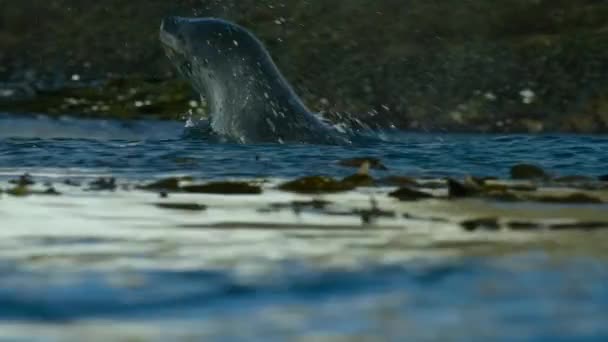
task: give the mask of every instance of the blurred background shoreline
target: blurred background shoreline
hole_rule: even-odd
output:
[[[158,25],[165,15],[214,16],[235,21],[251,29],[265,42],[278,65],[310,108],[335,118],[334,113],[347,113],[375,125],[418,131],[526,133],[558,132],[579,133],[608,133],[608,12],[608,0],[513,0],[489,1],[356,0],[331,3],[322,0],[292,1],[215,1],[193,0],[169,1],[154,0],[129,2],[110,0],[92,3],[73,0],[19,1],[0,0],[0,111],[111,118],[133,118],[150,117],[180,120],[189,110],[204,114],[205,109],[187,84],[176,77],[158,42]]]

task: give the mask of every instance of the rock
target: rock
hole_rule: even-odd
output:
[[[152,183],[137,187],[140,189],[155,191],[179,191],[180,189],[179,185],[181,179],[176,177],[171,177],[156,181]]]
[[[260,209],[259,212],[265,212],[263,213],[274,212],[286,209],[290,209],[297,213],[301,212],[304,209],[325,210],[328,205],[332,204],[332,202],[318,199],[314,199],[307,201],[294,201],[286,203],[282,202],[270,204],[269,208]]]
[[[568,176],[565,176],[554,178],[554,181],[560,183],[571,183],[590,182],[594,180],[590,177],[577,175],[572,175]]]
[[[378,218],[394,218],[396,214],[392,211],[383,210],[378,208],[371,208],[373,209],[355,210],[353,213],[357,215],[361,218],[361,222],[364,224],[369,224],[374,222]]]
[[[603,182],[608,182],[608,174],[600,176],[599,175],[598,179]]]
[[[179,210],[190,211],[203,211],[207,209],[208,208],[204,205],[199,204],[195,203],[156,203],[155,205],[160,208],[167,209]]]
[[[461,226],[468,231],[473,231],[481,229],[493,231],[499,230],[500,228],[497,218],[482,218],[478,219],[469,220],[461,222]]]
[[[530,222],[509,222],[507,225],[510,229],[518,231],[533,230],[537,230],[543,228],[541,227],[543,226],[538,223]]]
[[[27,196],[31,194],[31,192],[28,186],[22,185],[16,185],[14,188],[7,190],[7,194],[18,197],[22,197]]]
[[[308,201],[294,201],[290,203],[291,206],[296,207],[304,208],[309,207],[313,209],[322,210],[332,203],[333,202],[323,200],[315,199]]]
[[[578,222],[572,223],[552,224],[549,228],[553,230],[591,230],[608,229],[608,221],[606,222]]]
[[[548,174],[541,168],[537,166],[529,164],[519,164],[512,167],[510,171],[511,178],[516,179],[539,180],[545,179],[549,178]]]
[[[58,196],[62,194],[56,190],[52,185],[42,192],[41,193],[41,194],[48,195]]]
[[[190,185],[181,187],[181,190],[191,193],[221,194],[230,194],[234,195],[241,194],[262,194],[262,189],[260,186],[251,184],[246,182],[209,182],[211,183],[196,185]]]
[[[116,179],[112,177],[108,178],[105,178],[101,177],[94,181],[89,184],[89,190],[92,191],[113,191],[117,189]]]
[[[452,198],[458,198],[475,196],[480,194],[480,189],[469,184],[464,184],[452,179],[447,179],[448,189],[448,196]]]
[[[63,184],[70,186],[76,187],[80,187],[81,185],[82,184],[78,181],[77,181],[70,179],[65,179],[63,182]]]
[[[369,167],[373,169],[384,170],[389,170],[378,158],[370,157],[361,157],[359,158],[355,158],[342,160],[337,163],[341,166],[352,167],[361,167],[365,162],[369,163]]]
[[[18,186],[27,186],[34,185],[35,183],[32,176],[30,174],[26,173],[22,175],[16,180],[10,180],[9,183],[14,184],[15,184]]]
[[[353,174],[355,175],[348,176],[344,178],[341,182],[345,184],[348,184],[354,187],[365,186],[373,186],[375,183],[374,179],[370,176],[366,174]]]
[[[338,181],[330,177],[322,176],[308,176],[284,183],[278,186],[280,190],[306,194],[342,192],[352,190],[357,186],[350,183]]]
[[[600,199],[583,193],[574,193],[569,195],[559,196],[550,196],[548,195],[536,197],[531,197],[528,199],[535,201],[546,203],[554,203],[577,204],[600,204],[604,202]]]
[[[421,199],[425,199],[434,198],[431,194],[406,187],[402,187],[397,190],[390,193],[389,192],[389,196],[396,198],[401,201],[416,201]]]

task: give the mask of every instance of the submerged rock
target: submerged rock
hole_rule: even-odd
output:
[[[68,186],[79,187],[81,186],[81,182],[70,179],[65,179],[62,183]]]
[[[30,174],[26,173],[22,175],[17,179],[15,180],[10,180],[9,183],[18,185],[19,186],[27,186],[34,185],[35,183],[32,176]]]
[[[117,189],[116,179],[112,177],[106,178],[101,177],[96,180],[90,183],[89,185],[89,189],[87,190],[94,191],[113,191]]]
[[[6,191],[7,194],[17,197],[23,197],[33,195],[48,195],[57,196],[62,194],[55,189],[55,188],[51,186],[46,189],[41,191],[39,190],[33,190],[27,185],[19,184],[12,188]]]
[[[292,192],[308,194],[321,193],[327,193],[342,192],[352,190],[357,187],[353,183],[338,181],[330,177],[322,176],[308,176],[284,183],[278,186],[280,190]]]
[[[553,203],[576,204],[600,204],[604,202],[601,199],[587,194],[581,193],[572,193],[574,194],[562,195],[547,195],[530,197],[531,200],[546,203]]]
[[[369,163],[369,167],[373,169],[384,170],[389,170],[378,158],[372,157],[360,157],[358,158],[354,158],[338,161],[338,165],[342,166],[351,167],[362,167],[365,163]]]
[[[517,164],[511,168],[510,173],[512,179],[542,180],[548,179],[549,175],[541,168],[535,165],[529,164]]]
[[[416,190],[406,187],[402,187],[397,190],[390,193],[389,192],[389,196],[396,198],[401,201],[416,201],[422,199],[426,199],[433,198],[432,195],[425,192]]]
[[[563,176],[555,178],[554,179],[555,182],[560,183],[574,183],[589,182],[594,181],[594,179],[590,177],[577,175],[572,175],[568,176]]]
[[[470,231],[480,230],[481,229],[495,231],[501,229],[497,218],[491,217],[493,218],[484,218],[468,220],[462,222],[461,225],[465,230]]]
[[[342,179],[342,183],[348,184],[354,187],[367,186],[373,186],[375,183],[374,179],[370,176],[366,174],[355,174],[346,177]]]
[[[251,184],[246,182],[209,182],[211,183],[196,185],[189,185],[181,187],[184,192],[195,193],[218,194],[262,194],[262,189],[260,186]]]
[[[579,222],[569,223],[554,224],[548,227],[553,230],[591,230],[608,229],[608,221],[604,222]]]
[[[473,184],[467,183],[461,183],[453,179],[447,179],[448,189],[448,196],[451,198],[459,198],[475,196],[481,194],[481,189]]]
[[[522,222],[517,221],[513,222],[510,222],[506,225],[512,230],[518,231],[533,230],[537,230],[542,228],[544,227],[540,224],[535,222]]]
[[[24,185],[18,185],[13,188],[6,190],[7,194],[14,196],[19,197],[27,196],[31,194],[31,191],[28,186]]]
[[[207,206],[195,203],[156,203],[155,206],[164,209],[180,210],[187,211],[203,211],[207,209]]]
[[[58,196],[62,194],[53,187],[54,186],[49,186],[46,190],[42,191],[41,194],[48,195]]]
[[[157,191],[180,191],[180,178],[174,177],[170,177],[153,182],[142,186],[138,186],[139,189]]]

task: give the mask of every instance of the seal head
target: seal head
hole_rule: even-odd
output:
[[[315,114],[309,111],[280,72],[262,43],[248,30],[234,23],[214,18],[196,18],[168,17],[161,22],[160,39],[168,56],[183,77],[189,80],[195,89],[207,102],[210,113],[211,128],[218,134],[246,143],[255,142],[289,142],[342,143],[347,140],[339,133]]]

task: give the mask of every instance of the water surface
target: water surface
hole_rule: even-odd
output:
[[[338,166],[337,160],[362,156],[380,157],[389,171],[373,170],[374,176],[461,177],[468,174],[507,177],[512,164],[531,161],[558,175],[604,175],[608,164],[608,138],[601,136],[551,135],[481,135],[385,133],[375,141],[343,146],[220,143],[204,137],[184,137],[183,123],[155,121],[122,122],[1,115],[0,120],[0,188],[9,189],[9,180],[28,171],[41,184],[51,181],[62,196],[0,196],[0,340],[46,341],[87,340],[296,340],[489,341],[604,341],[608,336],[608,289],[607,233],[603,230],[562,232],[465,232],[458,222],[479,212],[512,212],[510,218],[533,217],[551,222],[574,217],[607,222],[606,205],[583,205],[566,208],[558,205],[518,206],[465,201],[461,203],[400,203],[385,196],[390,188],[364,188],[343,194],[310,197],[279,192],[272,186],[283,179],[315,174],[346,176],[355,170]],[[120,185],[138,184],[169,175],[189,175],[199,179],[266,179],[263,196],[176,194],[162,200],[157,193],[134,190],[88,191],[87,184],[99,176],[116,177]],[[314,198],[333,202],[328,210],[279,208],[275,204]],[[366,223],[352,210],[370,207],[372,199],[381,208],[397,214]],[[161,201],[207,205],[207,211],[166,210],[155,205]],[[80,182],[82,186],[63,184],[65,178]],[[424,219],[439,216],[445,221]]]

